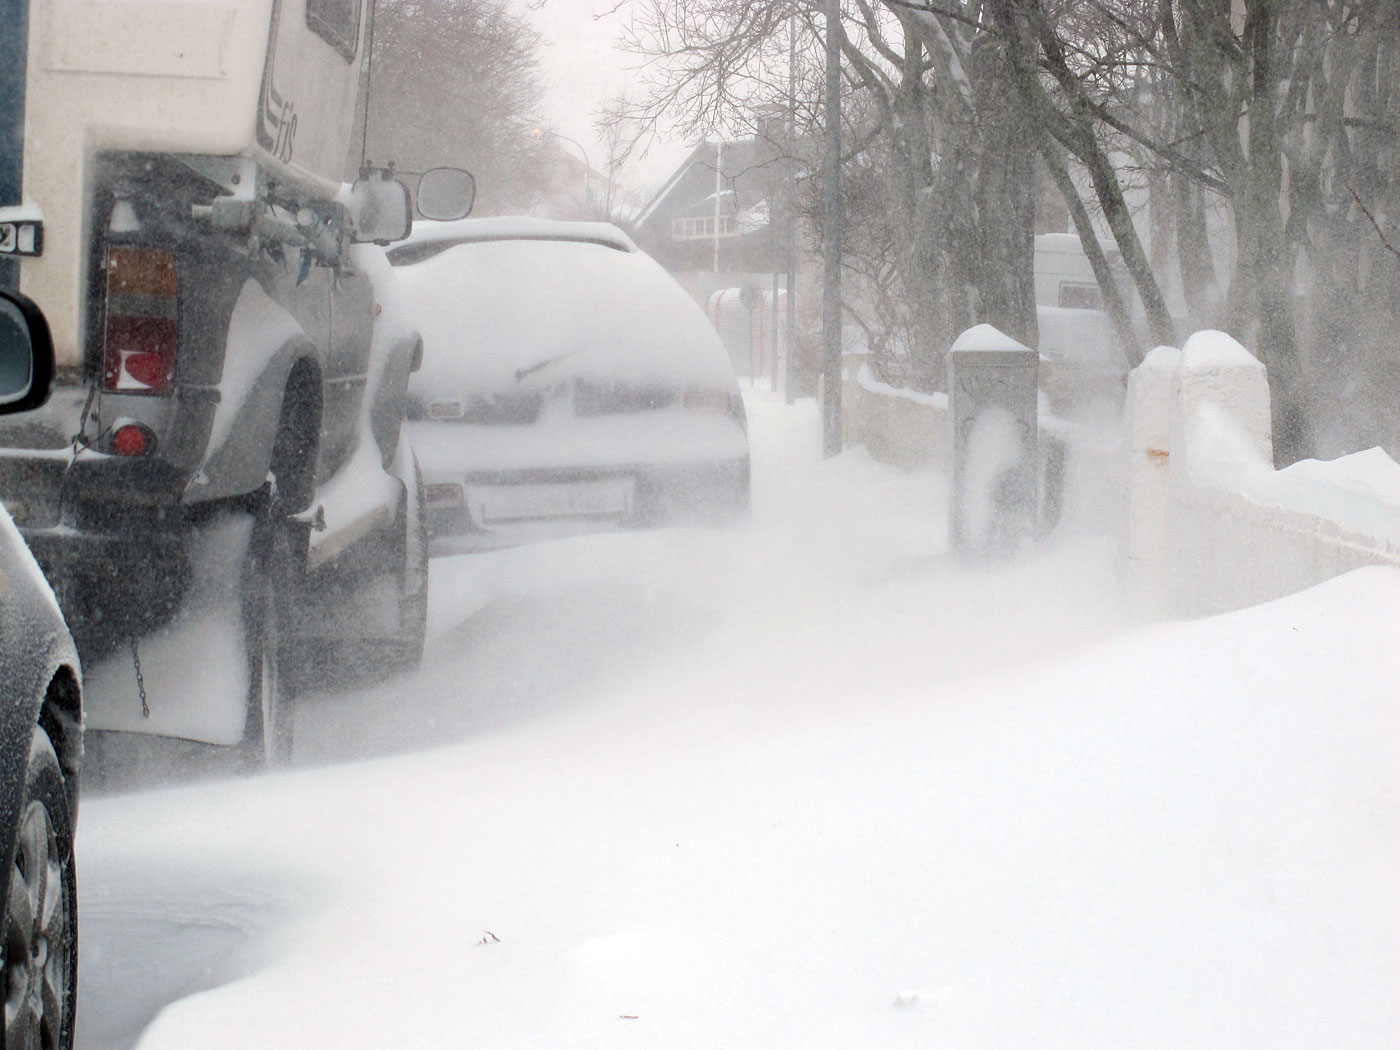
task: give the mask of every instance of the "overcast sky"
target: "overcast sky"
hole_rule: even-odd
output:
[[[636,82],[638,57],[620,52],[614,45],[622,27],[627,24],[629,4],[615,0],[512,0],[512,9],[538,29],[544,38],[541,60],[546,82],[544,122],[560,133],[576,140],[586,150],[589,163],[596,169],[606,170],[607,149],[594,127],[603,104]],[[626,187],[646,198],[666,180],[692,144],[657,142],[649,150],[647,156],[623,169],[618,178]]]

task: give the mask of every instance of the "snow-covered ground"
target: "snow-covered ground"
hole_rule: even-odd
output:
[[[79,1046],[165,1048],[892,1048],[1396,1047],[1400,1031],[1400,573],[1368,569],[1278,603],[1200,622],[1129,627],[1117,605],[1112,550],[1101,541],[1060,539],[1017,566],[978,573],[945,557],[945,480],[875,464],[859,449],[822,462],[815,406],[789,406],[751,394],[755,519],[741,529],[613,534],[433,562],[429,649],[420,673],[355,693],[310,698],[299,713],[296,768],[283,774],[87,796],[78,833],[83,954]]]

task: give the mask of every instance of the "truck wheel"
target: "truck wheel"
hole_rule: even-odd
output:
[[[243,750],[250,766],[267,767],[287,763],[292,753],[295,706],[295,648],[286,637],[292,609],[300,588],[301,563],[294,554],[293,526],[285,522],[260,519],[254,526],[243,578],[243,620],[249,684]]]
[[[31,740],[8,880],[3,931],[4,996],[3,1047],[7,1050],[70,1049],[73,1041],[77,983],[77,903],[71,819],[61,769],[51,741],[43,729],[35,726]]]

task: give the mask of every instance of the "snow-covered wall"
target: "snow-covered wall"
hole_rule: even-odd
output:
[[[1400,566],[1400,466],[1377,448],[1328,462],[1304,461],[1282,470],[1273,469],[1268,386],[1264,368],[1240,343],[1218,331],[1193,334],[1181,350],[1156,348],[1130,377],[1125,415],[1128,460],[1127,577],[1132,593],[1146,611],[1196,615],[1244,607],[1292,593],[1358,567],[1375,564]]]
[[[935,466],[946,471],[950,469],[948,399],[945,393],[926,394],[893,386],[874,377],[864,354],[846,354],[843,363],[842,405],[843,445],[864,444],[876,460],[892,463],[908,469]]]
[[[1040,400],[1040,513],[1042,533],[1066,524],[1079,531],[1121,534],[1125,502],[1118,434],[1057,417],[1043,391]],[[947,393],[921,393],[891,385],[874,376],[863,353],[849,353],[843,361],[842,410],[843,444],[865,446],[873,458],[909,469],[932,468],[951,474],[951,426]]]
[[[1328,462],[1304,461],[1278,471],[1272,465],[1270,400],[1264,368],[1243,346],[1221,332],[1200,332],[1179,349],[1159,346],[1130,375],[1120,435],[1056,418],[1041,399],[1042,527],[1062,525],[1118,536],[1128,597],[1146,615],[1200,615],[1244,607],[1296,592],[1358,567],[1376,564],[1400,566],[1400,466],[1378,447]],[[947,396],[902,390],[875,379],[861,355],[846,356],[842,413],[845,444],[864,444],[874,458],[911,468],[950,469]]]

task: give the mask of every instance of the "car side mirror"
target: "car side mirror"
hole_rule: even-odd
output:
[[[441,221],[450,221],[463,218],[469,214],[474,203],[476,188],[474,176],[469,172],[461,169],[440,167],[429,170],[422,175],[418,186],[417,203],[419,214],[426,219]]]
[[[412,227],[412,206],[409,191],[405,185],[382,171],[378,171],[356,181],[351,188],[349,207],[355,226],[355,241],[385,245],[408,237]]]
[[[54,354],[50,330],[42,311],[29,299],[15,292],[0,290],[0,414],[16,413],[41,406],[48,398],[51,388],[54,365]]]

